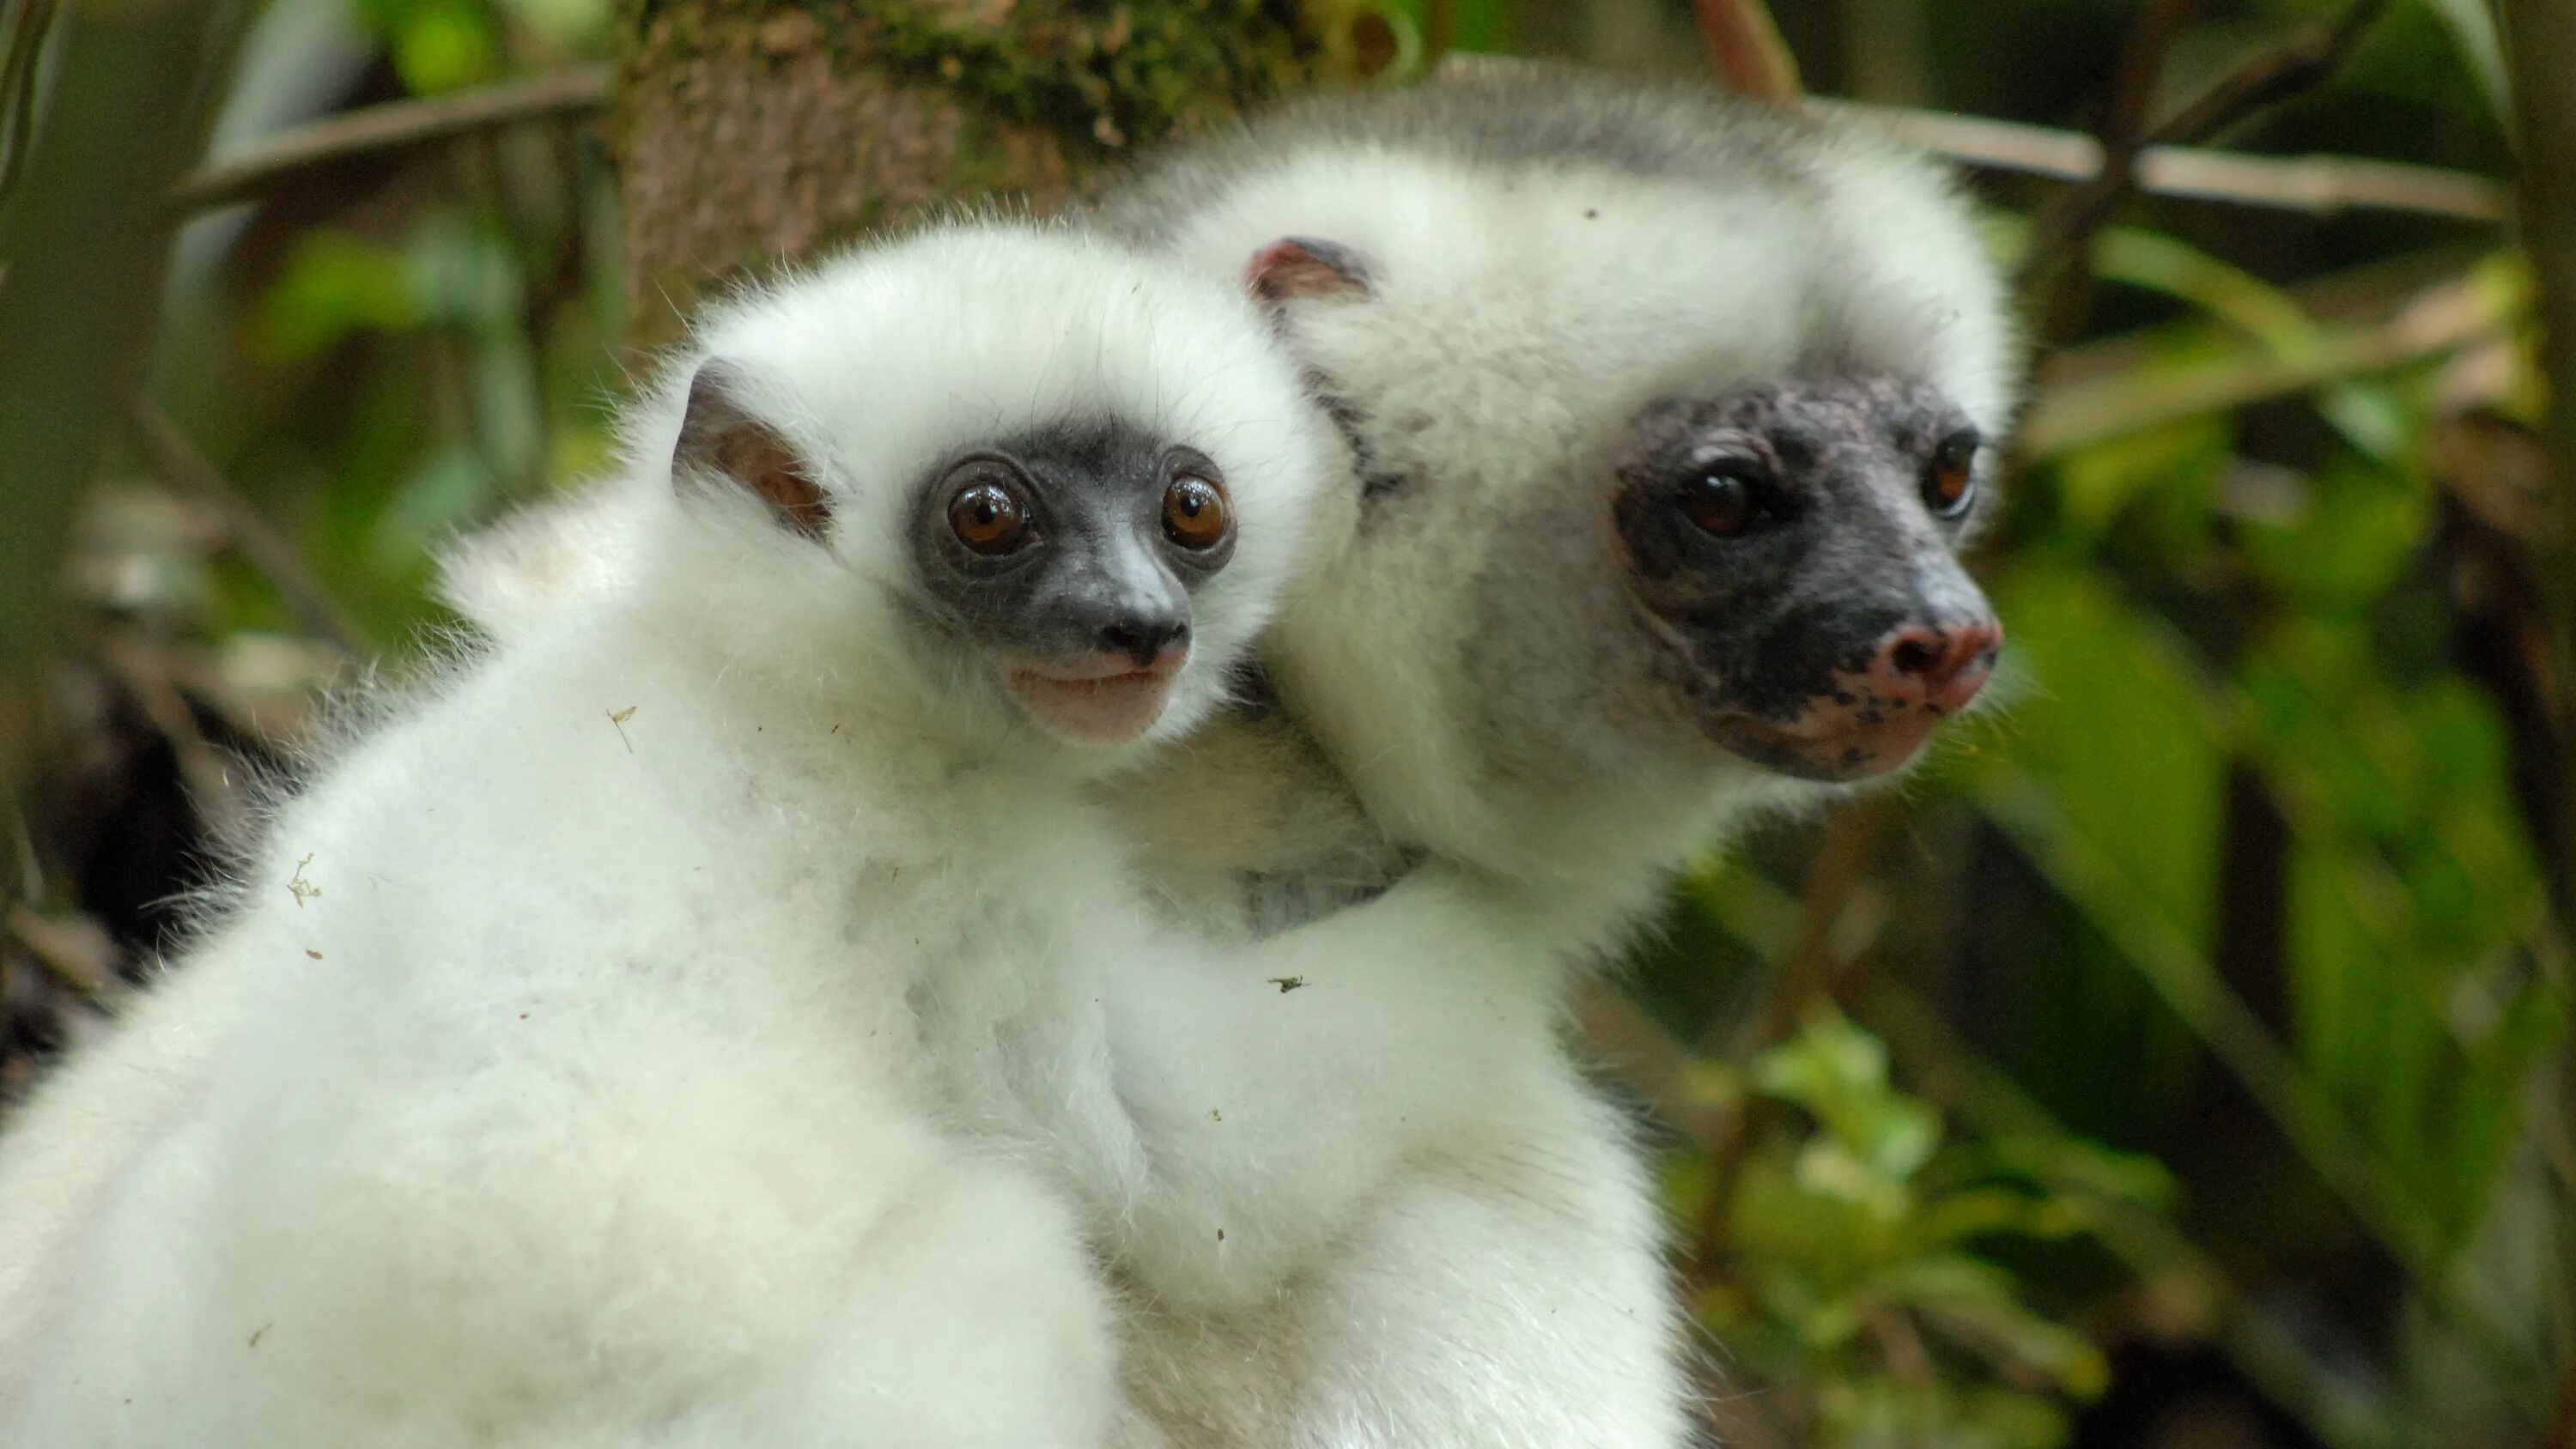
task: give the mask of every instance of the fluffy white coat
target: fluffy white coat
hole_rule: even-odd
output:
[[[1292,376],[1229,288],[1162,275],[1116,247],[1067,234],[987,226],[934,233],[836,264],[722,313],[698,346],[738,364],[834,503],[825,545],[787,533],[743,493],[671,484],[677,387],[650,396],[631,415],[631,567],[395,708],[270,822],[221,918],[111,1042],[59,1073],[0,1140],[0,1442],[36,1445],[1100,1445],[1119,1416],[1112,1302],[1059,1185],[955,1130],[977,1070],[1026,1074],[1105,1095],[1097,1011],[1065,991],[1151,943],[1138,931],[1118,848],[1079,786],[1122,753],[1060,748],[906,640],[900,546],[918,478],[958,450],[1052,419],[1112,414],[1213,455],[1230,481],[1240,540],[1232,564],[1194,598],[1195,649],[1156,739],[1190,728],[1223,694],[1222,670],[1260,627],[1319,517],[1314,454]],[[940,1057],[1034,997],[1065,998],[1057,1055]],[[1107,1123],[1116,1107],[1099,1094],[1071,1108]]]

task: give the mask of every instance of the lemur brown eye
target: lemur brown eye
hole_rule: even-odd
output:
[[[1972,432],[1959,432],[1946,437],[1936,449],[1921,489],[1927,506],[1936,516],[1954,517],[1965,512],[1973,500],[1975,491],[1973,467],[1980,440]]]
[[[986,556],[999,556],[1015,551],[1026,543],[1031,533],[1027,507],[1012,489],[998,482],[986,480],[967,485],[953,497],[947,513],[953,535],[970,550]]]
[[[1716,537],[1731,538],[1746,532],[1761,516],[1763,509],[1753,481],[1730,465],[1721,465],[1699,476],[1684,489],[1680,507],[1694,526]]]
[[[1173,481],[1164,495],[1161,523],[1166,536],[1180,547],[1199,553],[1216,547],[1225,541],[1232,527],[1225,492],[1213,479],[1186,473]]]

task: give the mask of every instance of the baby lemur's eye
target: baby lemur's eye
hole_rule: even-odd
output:
[[[1922,485],[1922,495],[1927,506],[1936,516],[1953,517],[1964,513],[1974,498],[1973,466],[1980,440],[1974,432],[1962,430],[1947,437],[1937,446]]]
[[[1163,498],[1162,525],[1166,537],[1178,546],[1198,553],[1222,545],[1232,530],[1226,494],[1213,477],[1184,472],[1169,485]]]
[[[1755,481],[1744,463],[1726,461],[1710,466],[1683,487],[1678,504],[1692,525],[1711,535],[1722,538],[1737,537],[1753,526],[1766,512]]]
[[[947,514],[953,535],[971,551],[988,556],[1001,556],[1015,551],[1027,542],[1031,533],[1028,508],[1014,490],[1002,483],[988,479],[969,484],[952,497]]]

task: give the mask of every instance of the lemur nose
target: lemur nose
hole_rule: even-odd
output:
[[[1125,654],[1141,670],[1153,668],[1166,653],[1186,646],[1190,627],[1185,619],[1156,616],[1131,616],[1115,620],[1102,627],[1098,647],[1107,652]]]
[[[1888,635],[1880,643],[1867,669],[1872,687],[1885,698],[1924,706],[1941,715],[1956,712],[1969,704],[1988,681],[2005,635],[2001,623],[1989,615],[1967,620],[1952,620],[1935,625],[1909,624]]]

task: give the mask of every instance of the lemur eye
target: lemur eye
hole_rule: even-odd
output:
[[[1955,517],[1965,512],[1973,500],[1975,492],[1973,466],[1980,441],[1973,432],[1962,431],[1945,438],[1936,449],[1922,485],[1922,493],[1927,506],[1936,516]]]
[[[1682,511],[1694,526],[1718,538],[1732,538],[1745,532],[1759,520],[1765,511],[1753,480],[1737,464],[1723,463],[1710,468],[1686,486],[1679,501]]]
[[[1031,531],[1027,507],[1015,491],[999,482],[984,479],[964,487],[951,500],[947,514],[953,535],[971,551],[988,556],[999,556],[1013,552],[1027,543]]]
[[[1171,483],[1163,497],[1162,526],[1166,537],[1179,546],[1198,553],[1222,545],[1231,532],[1231,521],[1225,492],[1213,478],[1184,473]]]

